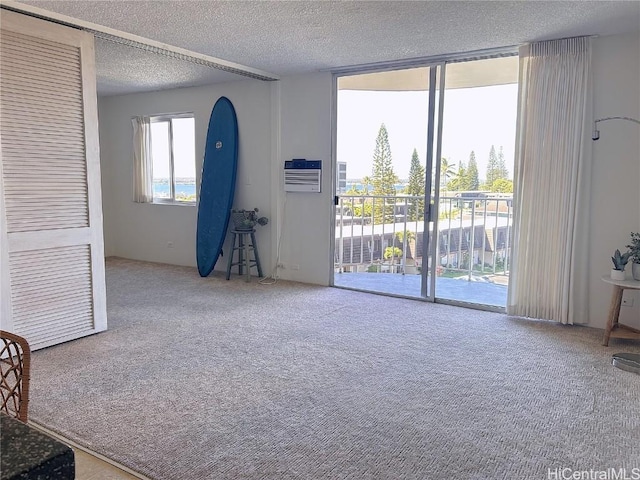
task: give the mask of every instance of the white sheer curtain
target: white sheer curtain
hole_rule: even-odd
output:
[[[151,130],[149,117],[138,116],[133,118],[132,117],[134,152],[134,201],[141,203],[149,203],[153,201],[152,180],[151,136],[150,132]]]
[[[515,206],[512,259],[507,308],[508,314],[553,320],[563,323],[582,323],[587,321],[588,291],[588,258],[589,198],[591,163],[590,131],[592,123],[590,78],[591,72],[591,41],[585,37],[533,43],[520,49],[520,83],[519,114],[514,175],[515,183],[514,202]]]

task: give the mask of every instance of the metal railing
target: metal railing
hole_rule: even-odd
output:
[[[336,230],[335,267],[337,272],[385,272],[405,274],[420,273],[422,267],[432,264],[423,260],[425,201],[423,196],[399,195],[340,195],[336,213]],[[436,240],[437,273],[453,276],[467,275],[470,281],[474,275],[497,275],[508,276],[509,268],[510,237],[512,230],[512,199],[511,195],[489,194],[481,192],[463,192],[441,197],[433,213],[437,216],[437,226],[438,234]],[[429,245],[433,245],[433,223],[428,223]]]

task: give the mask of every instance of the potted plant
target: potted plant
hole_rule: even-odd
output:
[[[395,274],[395,265],[399,265],[401,262],[403,252],[400,248],[393,246],[389,246],[385,248],[383,256],[384,260],[391,261],[385,264],[384,263],[383,271],[388,271]]]
[[[252,231],[256,224],[261,225],[266,225],[268,222],[268,217],[258,217],[258,208],[251,209],[253,210],[237,209],[231,210],[231,218],[234,225],[234,229],[240,231]]]
[[[611,257],[614,267],[611,271],[611,278],[614,280],[625,280],[625,275],[624,270],[627,263],[631,255],[631,252],[626,252],[623,254],[621,254],[620,250],[616,249],[614,256]]]
[[[632,274],[634,280],[640,281],[640,233],[631,232],[631,243],[627,247],[630,253],[630,259],[632,262]]]

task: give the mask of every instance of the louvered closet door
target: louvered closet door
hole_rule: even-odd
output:
[[[35,349],[70,340],[106,329],[106,312],[103,243],[93,37],[83,32],[2,9],[0,49],[0,209],[0,317],[2,328],[24,336]]]

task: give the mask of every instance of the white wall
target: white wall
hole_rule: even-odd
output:
[[[331,115],[331,73],[322,73],[288,77],[279,82],[241,81],[220,85],[102,98],[99,104],[105,221],[105,239],[107,255],[195,267],[195,239],[197,210],[194,206],[139,204],[132,201],[132,141],[131,116],[194,111],[196,122],[196,151],[198,176],[200,171],[210,111],[218,96],[225,95],[233,102],[238,117],[240,142],[238,179],[234,205],[240,208],[256,207],[271,220],[268,226],[258,228],[257,238],[264,274],[271,273],[276,264],[277,246],[280,240],[280,261],[287,267],[279,272],[280,278],[327,285],[331,268],[329,228],[332,216]],[[323,184],[321,194],[288,193],[286,197],[283,188],[283,162],[291,157],[323,160]],[[226,257],[218,261],[215,270],[226,270]]]
[[[605,326],[611,294],[611,287],[600,280],[601,276],[609,273],[612,265],[610,257],[617,248],[623,251],[630,240],[630,231],[640,232],[640,125],[628,121],[613,120],[599,123],[600,140],[593,142],[593,174],[592,178],[590,256],[583,261],[590,263],[590,275],[589,325],[601,328]],[[594,117],[625,116],[640,119],[640,34],[632,34],[595,38],[593,44]],[[634,300],[634,307],[621,307],[620,321],[640,328],[640,293],[626,290],[624,296]],[[631,275],[629,264],[627,274]]]
[[[227,96],[235,106],[239,128],[239,163],[234,206],[241,208],[259,207],[261,213],[271,219],[270,205],[271,189],[270,175],[271,171],[270,88],[268,83],[255,80],[244,80],[236,82],[204,87],[187,88],[158,92],[101,98],[99,102],[100,137],[103,183],[106,253],[110,255],[142,260],[190,266],[196,266],[195,245],[197,207],[184,205],[139,204],[132,201],[132,134],[131,117],[138,115],[151,115],[167,113],[194,112],[196,128],[196,170],[199,180],[210,113],[214,104],[220,96]],[[270,269],[271,226],[259,227],[256,236],[264,269]],[[225,256],[218,261],[215,270],[226,270]],[[228,239],[224,251],[229,252]],[[171,241],[173,248],[167,247]]]
[[[328,72],[282,78],[280,84],[280,154],[276,158],[273,166],[278,172],[277,178],[278,184],[274,188],[281,209],[284,204],[280,258],[285,267],[279,274],[281,278],[316,284],[328,285],[330,272],[332,268],[330,229],[333,216],[332,203],[333,193],[332,189],[333,169],[331,159],[331,124],[332,100],[331,95],[332,75]],[[310,160],[322,160],[322,180],[321,193],[283,193],[283,162],[293,158],[304,158]]]

